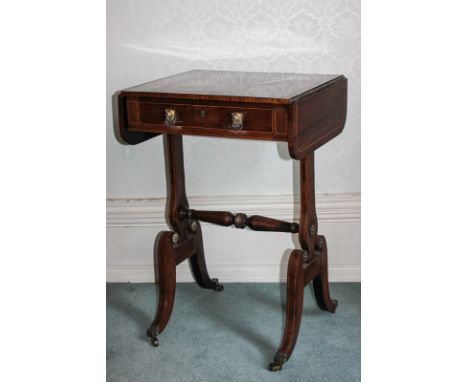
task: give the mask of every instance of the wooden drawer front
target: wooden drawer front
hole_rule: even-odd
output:
[[[180,104],[169,104],[146,102],[138,102],[139,104],[128,107],[129,117],[129,121],[132,122],[132,117],[135,122],[145,125],[161,125],[169,127],[165,122],[165,109],[175,109],[177,118],[173,126],[189,127],[236,130],[232,126],[232,112],[240,112],[244,114],[242,131],[250,131],[271,133],[273,124],[273,109],[240,108],[221,106],[194,105]],[[137,110],[137,115],[131,110],[135,110],[135,106]],[[131,100],[129,103],[136,102]],[[131,117],[130,113],[134,114]]]

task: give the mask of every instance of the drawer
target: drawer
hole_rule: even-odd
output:
[[[127,104],[128,120],[131,125],[147,126],[150,125],[163,126],[167,128],[173,127],[209,129],[265,133],[272,133],[273,129],[273,110],[268,108],[258,108],[242,107],[199,105],[166,103],[146,102],[129,100]]]

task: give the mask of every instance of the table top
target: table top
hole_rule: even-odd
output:
[[[191,135],[245,139],[287,141],[291,158],[303,159],[312,151],[323,145],[342,131],[346,120],[347,98],[347,80],[343,75],[216,71],[196,70],[179,74],[123,90],[118,94],[119,114],[119,128],[123,142],[136,144],[160,134]]]
[[[123,92],[156,94],[161,98],[186,98],[227,101],[256,102],[283,104],[292,103],[300,97],[318,90],[344,77],[342,75],[328,74],[273,73],[200,70],[193,70],[164,78],[127,89]]]

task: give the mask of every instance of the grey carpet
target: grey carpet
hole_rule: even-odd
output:
[[[160,347],[153,348],[144,334],[155,313],[157,292],[153,284],[107,284],[107,380],[111,382],[148,382],[197,381],[204,382],[217,381],[310,381],[343,382],[360,380],[360,283],[331,283],[331,295],[340,302],[335,315],[317,309],[311,287],[306,286],[303,315],[299,337],[293,355],[280,372],[272,373],[267,368],[275,353],[280,342],[284,324],[285,284],[247,283],[225,284],[224,292],[216,292],[199,288],[196,284],[178,284],[174,309],[167,328],[159,337]]]

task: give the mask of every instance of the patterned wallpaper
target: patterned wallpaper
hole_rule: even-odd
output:
[[[165,195],[162,138],[156,138],[137,146],[122,146],[114,138],[111,97],[117,90],[187,70],[202,69],[344,74],[349,80],[349,99],[347,123],[343,134],[316,152],[317,192],[355,192],[360,190],[360,0],[296,0],[292,1],[264,0],[165,0],[108,0],[107,33],[107,95],[108,101],[107,188],[108,198],[156,197]],[[185,137],[187,184],[189,194],[200,195],[245,194],[287,194],[292,192],[293,174],[298,170],[288,157],[286,145],[278,143]]]

